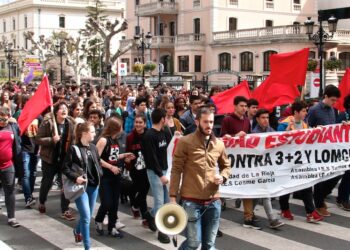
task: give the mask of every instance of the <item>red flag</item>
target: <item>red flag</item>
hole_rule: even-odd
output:
[[[251,96],[248,83],[247,81],[243,81],[238,85],[211,97],[217,108],[217,114],[224,114],[231,113],[234,111],[233,100],[236,96],[243,96],[249,99]]]
[[[49,87],[49,82],[47,76],[45,75],[41,83],[35,93],[28,101],[25,105],[18,119],[18,123],[20,128],[21,134],[21,136],[35,118],[36,119],[47,107],[52,106],[52,100]]]
[[[269,110],[272,110],[276,106],[282,105],[294,102],[296,97],[300,96],[300,93],[296,86],[304,85],[306,75],[308,59],[309,49],[307,48],[298,51],[280,54],[275,54],[270,57],[271,72],[269,77],[258,87],[252,92],[252,97],[258,100],[259,106]]]
[[[252,98],[258,99],[259,104],[259,108],[264,108],[271,111],[274,107],[286,104],[293,103],[296,97],[301,96],[297,86],[272,82],[270,76],[252,93]]]
[[[341,93],[341,96],[337,102],[334,107],[340,111],[345,111],[345,108],[343,107],[344,99],[346,96],[350,94],[350,68],[347,68],[345,73],[338,87]]]
[[[272,82],[284,83],[292,85],[303,86],[305,83],[308,61],[309,52],[309,48],[304,48],[304,49],[297,51],[286,53],[270,55],[270,59],[271,71],[270,77]]]

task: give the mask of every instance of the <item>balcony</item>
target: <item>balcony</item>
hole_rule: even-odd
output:
[[[182,45],[205,45],[206,38],[205,34],[197,34],[192,33],[188,34],[180,34],[176,36],[176,44],[177,46]]]
[[[147,17],[155,16],[160,15],[171,15],[178,14],[178,4],[173,1],[167,0],[169,1],[162,1],[152,2],[147,4],[143,4],[136,6],[135,13],[136,16]]]
[[[274,7],[274,2],[269,0],[266,0],[265,4],[265,8],[268,9],[273,9]]]
[[[122,39],[124,40],[120,40],[120,47],[119,48],[121,49],[128,46],[130,43],[134,43],[134,39]]]
[[[174,48],[175,38],[175,36],[155,36],[153,37],[152,38],[152,43],[151,48]]]
[[[265,42],[278,41],[292,42],[299,41],[308,41],[308,37],[306,34],[306,30],[304,26],[300,25],[290,25],[288,26],[278,26],[265,28],[246,29],[231,31],[217,32],[213,32],[213,41],[212,45],[229,44],[261,44]]]

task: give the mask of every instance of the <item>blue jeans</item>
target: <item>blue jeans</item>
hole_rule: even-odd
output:
[[[22,155],[23,165],[24,174],[22,180],[23,191],[26,203],[28,199],[32,197],[32,194],[34,190],[34,188],[36,177],[38,159],[38,155],[33,153],[25,152],[27,151],[22,151]]]
[[[152,216],[155,217],[156,213],[161,206],[169,202],[169,197],[168,190],[167,186],[162,184],[160,179],[158,175],[157,176],[153,170],[151,170],[147,169],[147,174],[150,186],[154,201],[154,206],[152,210],[151,211]],[[163,175],[166,175],[166,170],[163,170]]]
[[[179,248],[180,250],[197,249],[201,243],[202,244],[201,249],[204,250],[215,250],[215,241],[217,232],[219,227],[219,223],[221,211],[221,201],[217,200],[213,202],[208,205],[203,205],[190,201],[183,200],[182,205],[186,212],[188,216],[188,223],[185,232],[186,239]]]
[[[75,200],[76,205],[79,212],[80,218],[75,230],[76,233],[81,233],[83,237],[83,241],[85,249],[86,250],[90,249],[90,222],[94,209],[98,193],[98,187],[88,186],[85,192],[79,198]]]

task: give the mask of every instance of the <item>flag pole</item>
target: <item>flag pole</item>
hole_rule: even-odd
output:
[[[55,116],[53,108],[53,105],[50,106],[50,107],[52,115],[54,130],[54,134],[55,136],[58,135],[58,130]]]
[[[304,101],[305,93],[305,83],[302,87],[300,100],[303,101]]]

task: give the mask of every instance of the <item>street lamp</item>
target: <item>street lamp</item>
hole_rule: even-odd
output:
[[[137,44],[137,48],[140,49],[141,49],[142,61],[143,66],[145,63],[144,52],[145,54],[145,49],[150,49],[152,42],[152,35],[149,31],[145,36],[143,29],[141,35],[137,34],[133,37]],[[145,79],[144,70],[142,70],[142,81],[143,85],[145,83]]]
[[[63,81],[63,52],[64,40],[59,40],[56,44],[56,46],[55,44],[56,50],[57,52],[60,57],[60,81],[62,85]]]
[[[320,69],[319,73],[320,75],[319,77],[320,79],[319,98],[322,98],[323,94],[324,81],[323,70],[323,49],[325,41],[332,39],[335,32],[336,32],[338,19],[332,15],[327,21],[328,21],[328,27],[329,33],[325,32],[322,25],[322,19],[319,15],[319,27],[316,33],[313,33],[314,25],[314,21],[311,20],[311,17],[308,17],[308,18],[304,23],[306,27],[306,34],[308,35],[309,39],[309,40],[313,40],[315,45],[318,47],[318,52],[320,60]]]
[[[13,45],[12,43],[8,43],[4,50],[6,59],[7,59],[8,69],[8,80],[10,83],[11,79],[11,69],[13,62],[13,52],[12,45]]]

